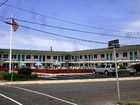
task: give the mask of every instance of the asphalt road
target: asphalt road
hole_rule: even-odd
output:
[[[0,105],[113,105],[113,103],[116,103],[118,99],[117,94],[116,82],[110,81],[107,82],[99,82],[79,83],[75,83],[47,84],[38,84],[10,85],[0,85]],[[120,81],[121,100],[123,101],[140,100],[140,81],[138,80],[132,80],[130,81]]]

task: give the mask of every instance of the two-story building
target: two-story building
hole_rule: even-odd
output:
[[[12,67],[18,66],[22,64],[24,64],[29,67],[35,67],[36,63],[39,62],[45,67],[53,67],[54,65],[58,65],[61,67],[93,67],[100,64],[114,63],[114,56],[113,49],[103,48],[99,48],[101,49],[92,49],[88,50],[72,51],[68,52],[60,51],[45,51],[31,50],[27,50],[13,49],[12,52]],[[118,65],[122,65],[127,66],[128,64],[138,62],[140,59],[140,45],[127,45],[116,49],[116,53],[117,61]],[[9,49],[0,49],[0,65],[9,66]]]

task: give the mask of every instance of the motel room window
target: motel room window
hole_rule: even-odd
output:
[[[0,58],[2,58],[2,54],[0,54]]]
[[[133,60],[133,52],[130,52],[130,60]]]
[[[87,55],[84,55],[84,58],[87,59]]]
[[[74,56],[72,56],[72,59],[74,59]]]
[[[47,59],[51,59],[51,56],[47,56]]]
[[[43,55],[43,61],[45,61],[45,55]]]
[[[127,52],[123,52],[123,57],[127,57]]]
[[[80,59],[82,59],[82,55],[80,55]]]
[[[4,58],[8,58],[8,54],[4,54],[3,57]]]
[[[61,57],[61,61],[63,62],[64,61],[64,57],[62,55]]]
[[[94,54],[94,59],[97,59],[97,54]]]
[[[53,59],[57,59],[57,56],[54,56]]]
[[[58,57],[58,61],[60,61],[61,60],[59,55]]]
[[[120,54],[116,53],[116,57],[119,57],[119,55]]]
[[[134,59],[138,59],[138,53],[136,52],[134,52]]]
[[[101,54],[101,58],[104,58],[106,56],[103,54]]]
[[[38,55],[34,55],[34,59],[38,59]]]
[[[12,55],[12,59],[16,59],[17,57],[17,55]]]
[[[26,59],[31,59],[31,55],[26,55]]]

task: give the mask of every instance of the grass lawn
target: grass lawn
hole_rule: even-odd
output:
[[[140,101],[133,101],[131,102],[120,102],[116,105],[140,105]]]

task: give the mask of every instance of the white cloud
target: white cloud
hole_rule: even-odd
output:
[[[31,35],[27,35],[27,33],[25,37],[25,35],[19,35],[18,33],[18,35],[14,33],[12,43],[12,48],[15,49],[26,49],[41,50],[50,50],[51,45],[54,51],[66,51],[79,50],[92,48],[87,45],[82,44],[79,42],[74,42],[69,40],[65,40],[59,39],[54,38],[34,35],[35,36]],[[4,35],[2,36],[1,34],[2,38],[0,40],[0,48],[9,48],[9,35]]]
[[[140,18],[138,19],[137,19],[133,21],[131,21],[125,24],[124,25],[122,29],[122,30],[126,32],[125,35],[128,37],[132,37],[134,38],[124,39],[126,40],[122,39],[121,41],[126,45],[127,44],[133,45],[131,44],[140,44],[140,42],[139,38],[135,38],[138,37],[140,37]]]
[[[123,28],[124,31],[129,32],[139,32],[140,30],[140,19],[136,19],[138,20],[135,20],[125,24]]]

